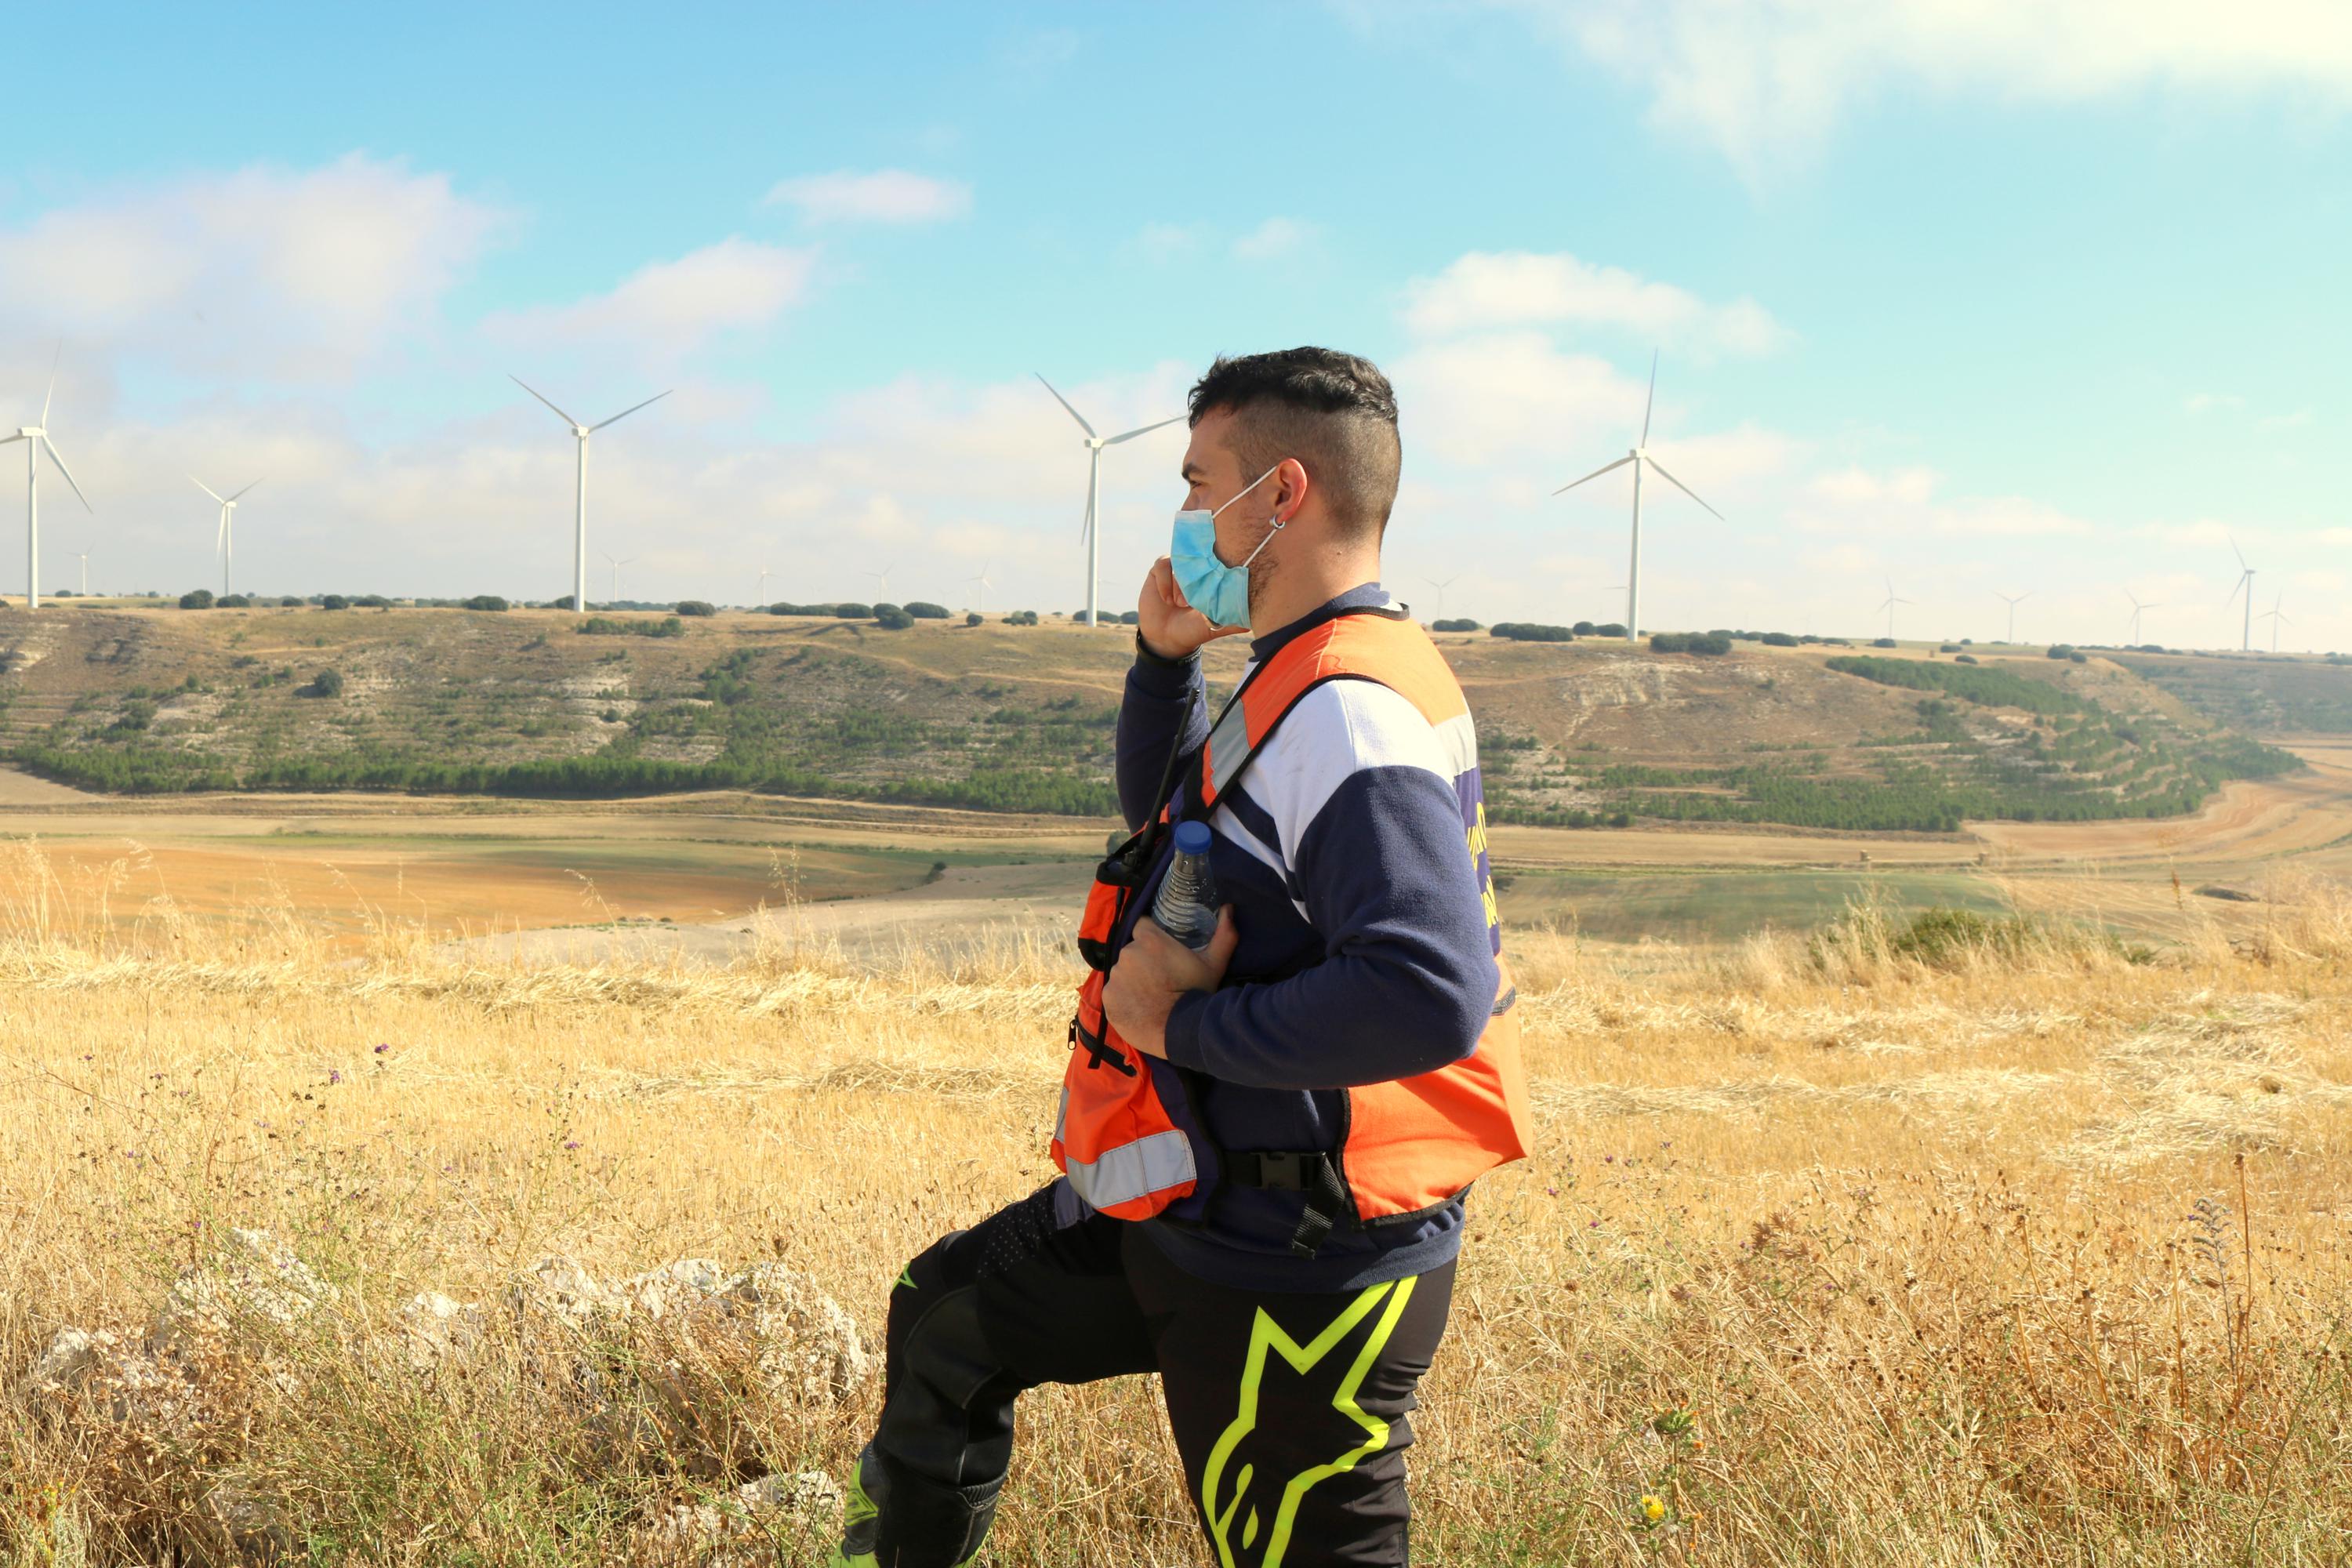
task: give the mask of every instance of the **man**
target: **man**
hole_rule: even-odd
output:
[[[1026,1387],[1158,1371],[1201,1526],[1220,1568],[1406,1563],[1405,1418],[1444,1328],[1469,1183],[1526,1150],[1527,1109],[1487,868],[1475,737],[1458,687],[1434,647],[1379,586],[1381,542],[1396,491],[1402,456],[1392,390],[1370,363],[1324,349],[1220,359],[1192,391],[1186,510],[1140,592],[1138,647],[1119,719],[1117,783],[1135,838],[1103,864],[1079,936],[1094,973],[1082,991],[1055,1152],[1066,1177],[913,1259],[889,1300],[884,1414],[861,1460],[838,1563],[950,1568],[979,1552],[1010,1459],[1014,1397]],[[1166,867],[1171,820],[1206,821],[1223,912],[1204,950],[1183,947],[1144,914]],[[1214,637],[1252,634],[1251,671],[1213,728],[1197,651]]]

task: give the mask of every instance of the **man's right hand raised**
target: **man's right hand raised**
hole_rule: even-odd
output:
[[[1188,658],[1211,639],[1247,632],[1248,626],[1213,626],[1206,617],[1189,605],[1176,584],[1170,557],[1163,555],[1152,564],[1139,598],[1139,632],[1146,647],[1160,658],[1173,660]]]

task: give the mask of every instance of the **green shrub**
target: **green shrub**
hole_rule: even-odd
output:
[[[903,606],[907,614],[915,619],[946,619],[950,617],[950,612],[945,607],[930,602],[909,601]]]
[[[968,612],[965,617],[965,624],[967,627],[975,627],[983,624],[984,618],[982,615],[976,612]]]
[[[1033,610],[1021,610],[1009,613],[1004,619],[1004,625],[1016,626],[1034,626],[1039,625],[1039,616]]]
[[[1893,648],[1899,646],[1897,640],[1890,637],[1881,637],[1872,640],[1871,647],[1881,648]]]
[[[1654,633],[1649,642],[1653,652],[1717,656],[1727,654],[1731,648],[1731,638],[1727,634],[1719,632],[1681,634]]]
[[[344,689],[344,679],[339,671],[332,668],[324,668],[317,671],[309,686],[303,689],[301,694],[320,698],[333,698],[341,695]]]
[[[862,620],[872,617],[876,613],[876,606],[856,602],[841,602],[831,606],[831,613],[838,619]]]
[[[1758,640],[1766,646],[1787,647],[1800,646],[1800,637],[1784,632],[1768,632],[1761,635]]]
[[[1497,623],[1488,629],[1491,636],[1509,640],[1558,643],[1573,641],[1576,634],[1568,626],[1530,623]]]
[[[679,601],[675,607],[677,616],[694,617],[709,617],[716,615],[715,605],[709,602],[690,599]]]
[[[320,607],[326,610],[342,610],[350,607],[351,602],[346,596],[339,594],[328,594],[321,598]]]
[[[480,611],[505,612],[510,608],[509,602],[502,596],[484,594],[469,596],[462,602],[461,607],[468,610]]]
[[[200,588],[183,595],[178,601],[179,607],[184,610],[209,609],[215,606],[215,595],[207,589]]]
[[[915,624],[915,617],[903,608],[896,605],[886,605],[877,607],[875,622],[887,629],[898,630],[910,629]]]
[[[1481,629],[1481,623],[1470,618],[1441,619],[1433,623],[1430,629],[1435,632],[1475,632]]]

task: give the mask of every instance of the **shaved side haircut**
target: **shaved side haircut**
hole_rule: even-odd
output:
[[[1398,490],[1402,458],[1395,396],[1389,380],[1367,359],[1325,348],[1303,347],[1237,357],[1219,357],[1191,390],[1188,417],[1194,426],[1210,411],[1226,409],[1235,419],[1235,447],[1246,478],[1253,478],[1287,458],[1303,464],[1313,485],[1320,487],[1336,528],[1350,539],[1382,536]]]

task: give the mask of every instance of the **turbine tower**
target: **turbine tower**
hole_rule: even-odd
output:
[[[669,389],[593,426],[580,423],[518,377],[510,376],[512,380],[562,418],[571,429],[577,443],[577,475],[575,502],[575,561],[573,606],[576,615],[586,615],[585,583],[586,527],[585,485],[589,438],[591,435],[670,395]]]
[[[1722,515],[1664,468],[1650,455],[1647,445],[1654,405],[1657,354],[1654,350],[1653,365],[1640,439],[1629,454],[1553,492],[1559,495],[1623,466],[1633,466],[1633,512],[1625,638],[1631,642],[1638,639],[1640,629],[1639,611],[1640,595],[1642,489],[1642,471],[1645,465],[1722,521]]]
[[[1995,591],[1996,596],[2004,600],[2009,607],[2007,635],[2004,642],[2012,646],[2015,642],[2014,626],[2016,605],[2032,596],[2034,591],[2030,590],[2025,593],[2013,595]]]
[[[1423,580],[1436,589],[1438,598],[1437,610],[1434,619],[1444,620],[1444,593],[1452,584],[1459,579],[1460,573],[1454,576],[1441,580],[1423,576]]]
[[[258,479],[228,497],[222,497],[191,474],[192,482],[218,503],[220,508],[215,548],[221,559],[223,580],[222,596],[226,598],[230,592],[230,572],[233,544],[233,514],[239,499],[261,482]]]
[[[54,392],[56,368],[53,359],[52,379],[45,397],[40,421],[36,426],[19,427],[14,435],[0,437],[0,445],[21,440],[27,445],[27,610],[38,609],[40,601],[37,586],[38,556],[37,468],[39,453],[44,450],[87,510],[94,511],[79,489],[46,428]]]
[[[599,552],[611,565],[612,573],[612,590],[609,603],[617,604],[619,597],[619,569],[624,565],[632,563],[637,557],[614,559],[608,552]]]
[[[2142,603],[2126,588],[2126,594],[2133,607],[2129,642],[2134,645],[2139,644],[2142,614],[2147,608],[2164,607],[2159,602]]]
[[[1887,613],[1887,637],[1891,641],[1895,637],[1895,606],[1901,605],[1913,605],[1916,603],[1896,595],[1890,578],[1887,582],[1887,596],[1879,607]]]
[[[890,571],[895,569],[895,561],[879,571],[869,570],[866,574],[877,580],[882,598],[886,603],[890,591],[888,580]]]
[[[2242,651],[2251,652],[2251,626],[2252,618],[2253,580],[2257,572],[2247,563],[2231,537],[2231,546],[2242,568],[2242,573],[2229,600],[2225,601],[2225,609],[2238,599],[2241,593],[2244,595],[2244,618],[2242,640]]]
[[[762,607],[765,604],[765,584],[773,574],[762,563],[758,570],[758,590],[754,607]]]
[[[1090,453],[1087,503],[1082,528],[1082,540],[1087,549],[1087,584],[1086,623],[1089,627],[1098,625],[1099,537],[1098,533],[1099,480],[1102,451],[1107,447],[1123,443],[1183,419],[1182,415],[1108,437],[1098,437],[1094,428],[1039,373],[1036,377],[1086,433],[1084,444]]]
[[[76,557],[79,563],[79,596],[85,598],[89,597],[88,578],[88,562],[91,552],[85,551],[77,553]]]
[[[979,591],[979,605],[981,612],[984,615],[986,608],[986,594],[992,585],[987,575],[988,563],[984,563],[980,573],[966,580],[968,584],[975,585]]]

